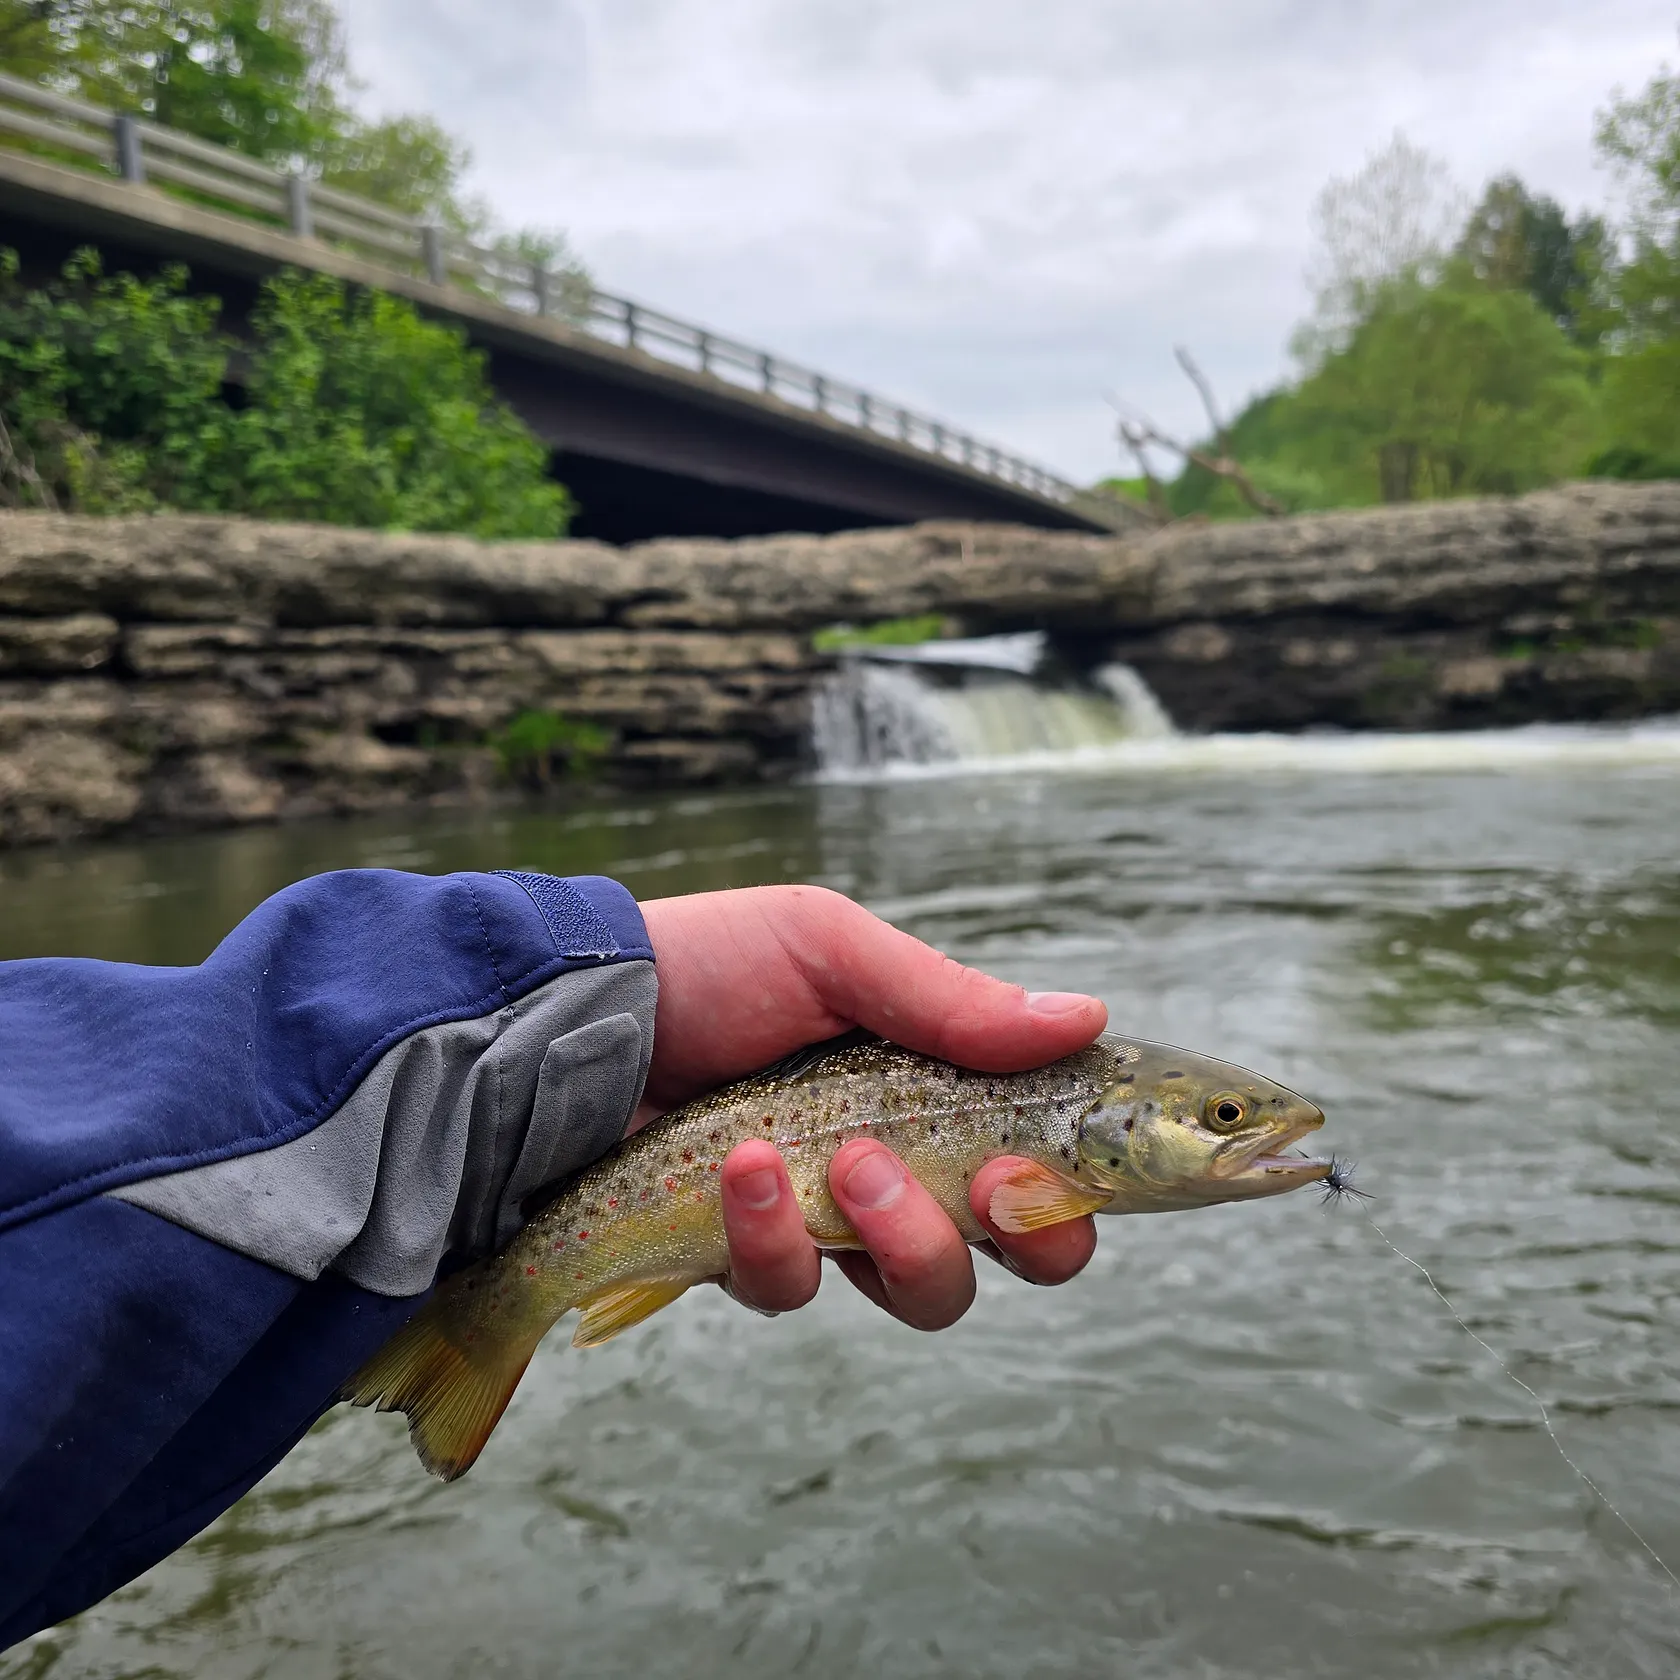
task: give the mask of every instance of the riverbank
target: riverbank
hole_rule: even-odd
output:
[[[692,784],[786,778],[803,764],[811,689],[832,664],[809,643],[816,627],[936,612],[968,632],[1045,628],[1071,659],[1133,663],[1183,729],[1440,728],[1641,716],[1680,709],[1680,485],[1589,484],[1508,501],[1440,503],[1236,525],[1186,525],[1128,540],[959,523],[734,542],[667,540],[618,549],[591,542],[484,544],[458,539],[176,517],[105,520],[0,513],[0,844],[487,800],[509,785],[490,740],[521,713],[555,714],[600,726],[610,741],[597,772],[610,781]]]

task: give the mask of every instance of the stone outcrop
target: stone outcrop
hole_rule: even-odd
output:
[[[620,550],[589,542],[508,544],[175,516],[111,521],[0,513],[0,843],[135,828],[176,828],[487,797],[500,783],[489,739],[522,711],[555,711],[611,732],[610,777],[696,783],[784,775],[799,767],[811,685],[827,667],[808,637],[817,626],[937,611],[971,632],[1043,626],[1076,661],[1120,656],[1137,665],[1181,725],[1192,728],[1435,727],[1680,710],[1680,485],[1588,485],[1499,502],[1449,503],[1224,526],[1181,525],[1143,539],[1111,539],[998,526],[949,524],[732,542],[667,540]]]

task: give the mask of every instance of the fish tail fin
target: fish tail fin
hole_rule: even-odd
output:
[[[446,1332],[449,1302],[443,1298],[433,1300],[354,1374],[340,1396],[351,1404],[405,1412],[414,1448],[426,1469],[446,1482],[455,1480],[473,1465],[507,1406],[548,1325],[532,1325],[530,1334],[502,1325],[497,1334],[476,1334],[464,1345]]]

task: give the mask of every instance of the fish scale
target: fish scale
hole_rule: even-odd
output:
[[[1105,1035],[1089,1047],[1038,1069],[1000,1074],[967,1069],[855,1032],[693,1101],[645,1127],[553,1193],[500,1253],[447,1279],[424,1309],[351,1380],[344,1398],[408,1413],[413,1441],[428,1470],[452,1480],[476,1459],[543,1336],[568,1310],[582,1309],[573,1345],[595,1346],[657,1312],[695,1283],[727,1274],[729,1259],[720,1190],[722,1163],[732,1148],[751,1138],[767,1139],[781,1152],[808,1234],[824,1249],[861,1246],[829,1190],[828,1165],[847,1141],[873,1136],[896,1153],[971,1244],[993,1236],[971,1207],[969,1186],[987,1161],[1009,1156],[1018,1166],[991,1195],[987,1216],[1003,1232],[1023,1233],[1092,1212],[1162,1211],[1271,1194],[1325,1177],[1329,1163],[1268,1154],[1323,1122],[1319,1109],[1255,1074],[1187,1051]]]

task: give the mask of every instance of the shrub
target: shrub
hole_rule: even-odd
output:
[[[484,538],[563,536],[573,508],[565,488],[547,479],[547,450],[490,390],[482,358],[457,330],[427,320],[403,300],[322,277],[286,272],[265,283],[243,346],[220,330],[218,300],[188,295],[186,270],[173,266],[151,279],[104,275],[97,254],[84,250],[46,287],[25,288],[13,253],[0,254],[0,414],[11,442],[11,468],[0,458],[0,495],[15,504],[61,506],[99,514],[164,507],[393,529],[460,532]],[[240,364],[246,369],[241,387],[229,381]]]
[[[542,788],[551,787],[558,774],[579,779],[593,774],[614,742],[610,732],[588,721],[571,719],[555,711],[531,709],[521,712],[488,739],[505,777]]]

